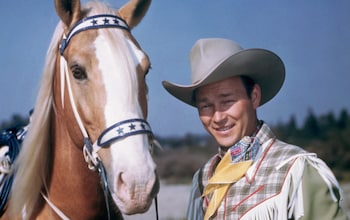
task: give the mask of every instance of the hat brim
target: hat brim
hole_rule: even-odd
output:
[[[231,56],[222,62],[212,71],[208,72],[202,80],[190,85],[183,85],[172,83],[168,81],[163,81],[162,83],[164,88],[175,97],[184,102],[195,107],[197,107],[193,96],[195,90],[200,87],[212,83],[217,82],[230,77],[237,76],[245,76],[249,77],[257,83],[261,88],[261,100],[260,105],[263,105],[274,97],[282,87],[285,77],[285,68],[281,59],[274,53],[270,51],[262,49],[257,49],[249,49],[243,50]]]

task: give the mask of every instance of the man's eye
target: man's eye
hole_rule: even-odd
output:
[[[226,105],[230,105],[234,103],[234,100],[225,100],[223,103]]]
[[[199,106],[199,109],[204,110],[210,108],[210,105],[208,104],[203,104]]]

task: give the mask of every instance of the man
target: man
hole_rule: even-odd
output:
[[[188,219],[287,219],[301,219],[305,220],[314,219],[347,219],[346,215],[339,205],[341,195],[339,185],[333,174],[324,162],[317,158],[315,154],[309,153],[299,147],[285,143],[277,139],[266,123],[257,118],[257,108],[272,99],[278,92],[282,86],[285,76],[284,64],[278,56],[270,51],[262,49],[243,49],[233,41],[215,38],[216,39],[201,39],[196,42],[190,53],[191,73],[192,84],[185,86],[164,81],[163,85],[168,92],[180,100],[198,109],[199,117],[204,127],[216,140],[220,146],[218,154],[212,157],[194,176],[188,211]]]

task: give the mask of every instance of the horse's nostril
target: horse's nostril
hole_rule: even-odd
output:
[[[126,182],[127,180],[125,178],[125,174],[126,173],[123,172],[119,173],[117,181],[118,191],[124,190],[123,189],[123,188],[127,187],[127,182]]]
[[[121,172],[120,174],[119,172],[118,179],[118,185],[120,185],[124,184],[123,176],[123,172]]]
[[[124,172],[120,172],[117,179],[117,191],[120,196],[120,198],[123,198],[134,199],[134,182],[129,180],[128,178],[128,174]]]
[[[124,179],[123,178],[123,172],[119,173],[119,174],[117,178],[116,191],[119,196],[119,198],[123,201],[124,199],[122,198],[127,198],[125,197],[126,193],[125,191],[127,190],[126,188],[126,184]]]

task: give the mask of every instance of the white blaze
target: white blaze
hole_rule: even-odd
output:
[[[114,42],[120,44],[125,44],[111,47],[106,38],[102,36],[98,36],[95,42],[96,54],[99,64],[99,69],[102,73],[106,95],[105,118],[108,127],[118,122],[129,119],[136,118],[143,118],[141,108],[138,103],[137,73],[136,68],[146,56],[132,41],[128,40],[124,42]],[[149,145],[147,136],[143,134],[128,137],[117,141],[112,144],[109,149],[111,153],[112,162],[109,176],[114,178],[108,180],[113,199],[118,203],[118,199],[115,190],[115,188],[118,176],[114,176],[121,172],[124,174],[125,180],[127,187],[132,187],[125,190],[124,194],[134,194],[141,197],[143,192],[129,192],[129,190],[139,189],[143,189],[146,184],[151,184],[147,181],[154,179],[154,175],[155,165],[149,153],[148,148]],[[125,39],[121,32],[121,39]],[[132,182],[131,186],[126,181]],[[122,207],[122,203],[117,205]],[[114,49],[119,47],[123,49]]]

